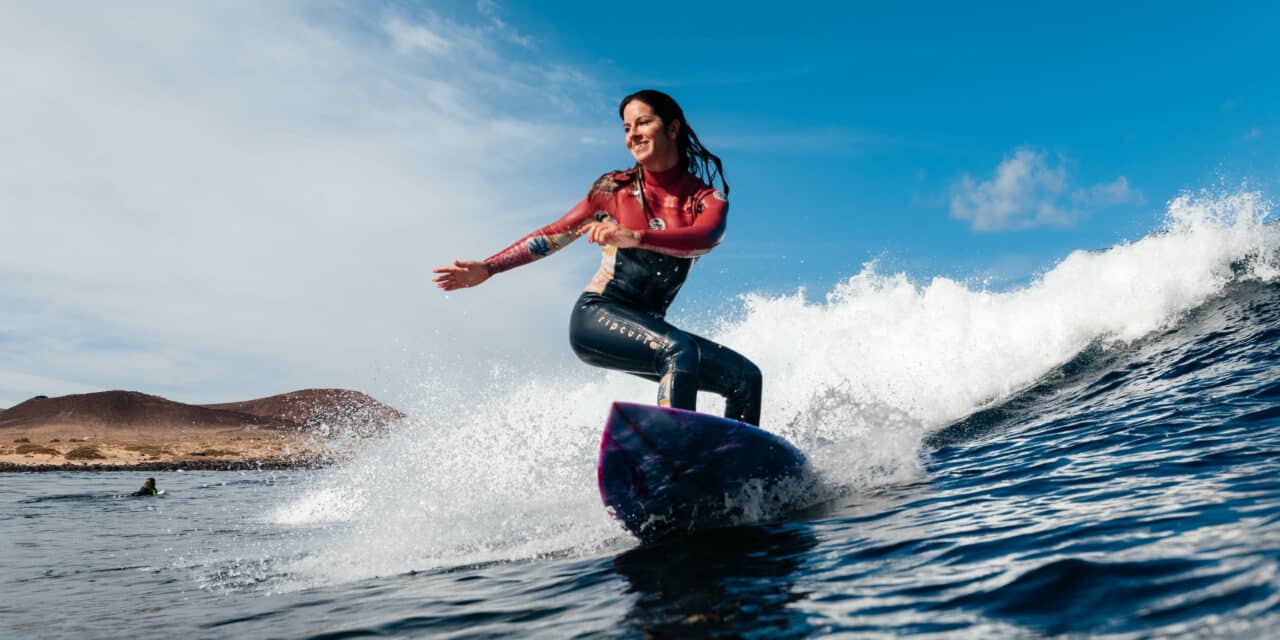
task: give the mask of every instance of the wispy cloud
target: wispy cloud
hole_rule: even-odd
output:
[[[451,21],[421,9],[365,16],[339,4],[287,3],[118,3],[76,6],[49,4],[0,5],[0,76],[7,78],[0,116],[6,159],[0,186],[0,407],[35,395],[115,387],[166,391],[181,399],[213,401],[304,386],[357,386],[373,391],[415,383],[386,368],[424,352],[446,359],[478,349],[566,351],[545,336],[559,334],[563,307],[545,301],[571,299],[591,257],[583,251],[462,294],[443,296],[430,285],[430,269],[454,258],[480,258],[562,212],[583,189],[564,167],[600,165],[573,154],[602,153],[578,142],[595,133],[580,110],[554,107],[595,91],[593,79],[558,60],[533,55],[492,26],[493,14],[476,14],[474,23]],[[551,155],[563,160],[554,175],[544,160]]]
[[[1084,208],[1094,208],[1143,202],[1142,194],[1130,186],[1127,178],[1121,176],[1112,181],[1081,188],[1071,189],[1068,168],[1069,161],[1060,157],[1057,163],[1051,162],[1045,152],[1029,148],[1019,148],[1000,162],[990,179],[979,181],[968,175],[962,176],[951,188],[950,209],[953,217],[969,221],[973,229],[980,231],[1026,229],[1045,225],[1063,227],[1074,225],[1084,214]]]
[[[494,0],[477,0],[476,5],[477,11],[488,19],[491,27],[508,40],[522,47],[533,48],[534,43],[532,38],[522,33],[500,17],[502,7]]]
[[[1099,183],[1087,188],[1076,189],[1072,194],[1072,200],[1081,206],[1100,207],[1128,204],[1145,204],[1145,199],[1141,192],[1132,188],[1126,177],[1121,176],[1108,183]]]
[[[432,53],[441,54],[448,52],[452,44],[448,39],[423,25],[410,23],[399,17],[394,17],[387,21],[386,28],[396,49],[403,54],[419,49]]]

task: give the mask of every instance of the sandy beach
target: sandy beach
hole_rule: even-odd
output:
[[[159,430],[151,434],[133,433],[123,436],[86,434],[85,429],[69,425],[39,430],[39,434],[19,434],[0,445],[0,471],[44,470],[50,468],[84,468],[139,469],[275,467],[324,464],[334,457],[316,437],[305,434],[280,432],[256,427],[213,430]]]

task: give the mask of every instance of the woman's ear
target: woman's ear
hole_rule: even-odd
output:
[[[680,120],[672,120],[672,122],[667,125],[666,129],[668,137],[671,141],[675,141],[677,139],[682,123]]]

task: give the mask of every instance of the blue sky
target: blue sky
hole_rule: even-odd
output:
[[[255,5],[125,2],[104,6],[29,2],[0,6],[0,69],[11,90],[0,106],[0,133],[12,160],[0,180],[0,408],[33,396],[127,387],[189,401],[227,401],[316,386],[353,387],[394,398],[409,395],[439,370],[481,369],[492,355],[513,354],[550,366],[575,366],[563,340],[564,315],[599,258],[585,243],[471,291],[445,296],[430,287],[430,269],[455,258],[482,258],[566,211],[600,172],[629,164],[615,109],[620,96],[647,86],[675,95],[707,146],[723,157],[733,190],[727,241],[700,263],[673,311],[679,317],[703,317],[730,310],[741,292],[824,292],[875,259],[881,271],[904,271],[922,282],[938,274],[1000,289],[1024,283],[1076,249],[1101,249],[1157,230],[1167,201],[1184,191],[1255,189],[1274,196],[1280,179],[1277,10],[1270,4],[1075,3],[1055,9],[1024,2],[965,8],[946,3],[803,6],[692,3],[659,7],[485,0],[441,3],[280,2]]]
[[[1052,263],[1074,248],[1100,248],[1147,233],[1158,223],[1164,203],[1182,190],[1248,184],[1271,192],[1280,170],[1274,143],[1278,115],[1276,10],[1265,4],[1180,8],[1161,3],[988,4],[978,9],[952,3],[835,3],[779,12],[776,5],[691,3],[678,17],[623,17],[606,12],[509,6],[513,21],[590,68],[619,94],[648,83],[676,94],[712,150],[722,150],[735,185],[733,235],[722,251],[734,255],[733,241],[771,238],[796,247],[807,260],[751,275],[763,282],[826,282],[871,256],[917,273],[1018,278]],[[1134,195],[1112,203],[1074,203],[1078,214],[1065,224],[979,230],[953,215],[950,199],[965,175],[979,183],[992,179],[999,164],[1022,149],[1043,155],[1048,168],[1064,170],[1067,186],[1055,201],[1071,206],[1070,193],[1125,178]],[[660,30],[654,22],[688,26]],[[1026,204],[1036,204],[1051,196],[1043,193]]]

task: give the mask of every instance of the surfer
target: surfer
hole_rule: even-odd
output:
[[[131,496],[153,496],[158,495],[155,480],[154,478],[146,478],[143,485],[139,490],[129,495]]]
[[[637,163],[629,169],[606,173],[594,182],[585,198],[555,222],[529,234],[483,261],[460,261],[434,270],[436,285],[447,292],[478,285],[495,275],[550,255],[582,235],[602,249],[601,265],[575,304],[570,320],[570,343],[577,356],[588,364],[630,373],[658,382],[658,405],[695,410],[697,392],[704,389],[726,397],[725,417],[759,425],[763,379],[757,366],[733,350],[669,324],[664,316],[697,258],[717,246],[725,232],[729,189],[719,157],[705,149],[674,99],[658,90],[643,90],[624,97],[619,106],[626,146]],[[710,186],[717,177],[723,190]]]

